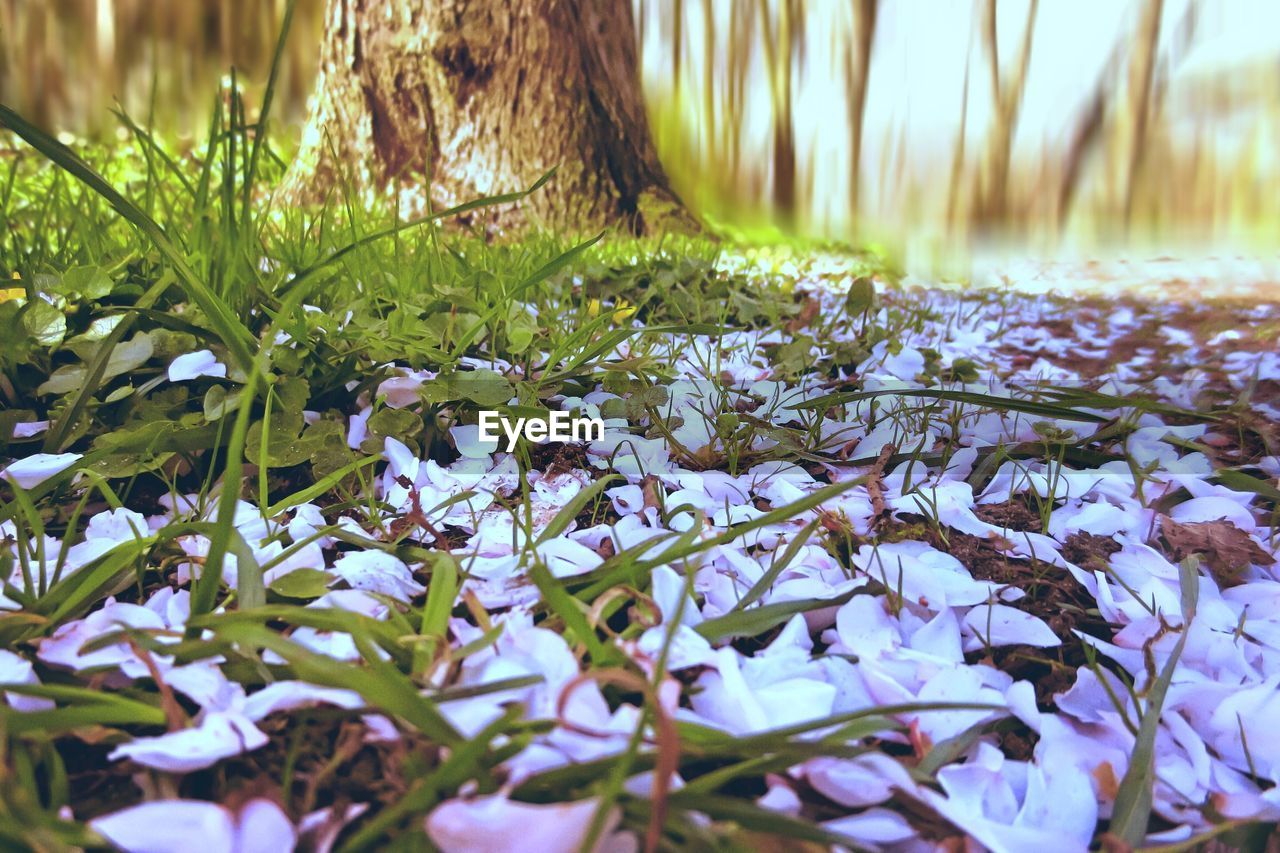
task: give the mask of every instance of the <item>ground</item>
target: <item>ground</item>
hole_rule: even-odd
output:
[[[96,165],[146,206],[108,209],[73,180],[12,154],[5,263],[15,274],[4,303],[3,522],[0,676],[5,691],[1,837],[16,844],[156,848],[199,831],[207,849],[420,847],[427,839],[442,850],[832,847],[1054,850],[1210,843],[1249,850],[1277,844],[1280,596],[1274,514],[1280,494],[1280,306],[1264,299],[1160,299],[946,286],[898,275],[882,257],[796,248],[757,250],[693,241],[572,245],[548,236],[503,246],[427,227],[301,215],[252,219],[234,168]],[[603,441],[499,450],[478,440],[478,410],[526,416],[557,408],[605,420]]]

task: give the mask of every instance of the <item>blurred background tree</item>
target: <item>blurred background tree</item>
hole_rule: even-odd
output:
[[[613,225],[635,234],[692,229],[695,224],[671,189],[653,146],[639,78],[636,29],[630,0],[470,0],[461,4],[446,0],[327,0],[318,76],[299,152],[292,162],[279,197],[295,201],[315,201],[339,187],[355,187],[366,193],[396,192],[401,209],[418,214],[429,206],[445,210],[479,198],[523,191],[553,168],[556,178],[524,200],[469,213],[471,222],[516,231],[530,224],[584,231]]]
[[[659,158],[680,194],[707,217],[752,233],[760,229],[855,240],[898,239],[930,246],[1006,237],[1025,243],[1096,245],[1126,238],[1273,245],[1280,222],[1280,164],[1276,156],[1280,118],[1280,5],[1268,0],[739,0],[633,0],[644,92]],[[265,73],[286,0],[0,0],[0,98],[60,132],[94,136],[111,132],[114,99],[136,119],[151,121],[179,146],[196,137],[218,79],[235,65],[252,104]],[[320,58],[324,0],[299,0],[276,104],[282,140],[299,140]]]

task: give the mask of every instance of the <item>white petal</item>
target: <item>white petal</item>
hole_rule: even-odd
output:
[[[150,531],[146,519],[142,514],[122,507],[96,514],[90,519],[84,534],[86,539],[103,539],[117,543],[130,541],[149,535]]]
[[[966,641],[965,651],[975,651],[988,645],[993,646],[1022,644],[1045,648],[1059,646],[1061,641],[1047,624],[1039,618],[1016,608],[998,604],[974,606],[965,617],[964,624],[974,635]]]
[[[465,458],[480,459],[486,459],[498,450],[499,442],[492,440],[486,441],[481,439],[479,425],[460,425],[449,428],[458,452]]]
[[[360,708],[366,704],[363,698],[354,691],[337,688],[327,688],[299,681],[282,681],[274,683],[255,693],[247,700],[244,711],[247,717],[256,722],[273,713],[322,704],[332,705],[346,709]]]
[[[39,685],[40,681],[34,672],[31,662],[17,654],[7,650],[0,650],[0,684],[29,685]],[[6,692],[3,697],[10,707],[20,711],[41,711],[53,708],[55,703],[48,699],[11,692]]]
[[[891,757],[878,753],[869,753],[854,759],[839,759],[824,757],[810,760],[803,765],[805,776],[814,789],[829,799],[845,807],[862,807],[879,804],[889,799],[897,787],[912,788],[913,784],[906,769]]]
[[[38,453],[14,461],[0,473],[0,477],[24,489],[31,489],[73,465],[82,458],[82,454],[74,453],[64,453],[58,454]]]
[[[227,366],[217,361],[216,356],[208,349],[182,355],[175,358],[168,368],[168,377],[171,382],[178,382],[202,377],[223,378],[227,376]]]
[[[185,773],[206,768],[223,759],[262,747],[269,739],[246,718],[238,714],[226,713],[214,713],[206,715],[198,726],[155,737],[139,738],[117,747],[109,756],[110,760],[128,759],[150,768],[177,773]]]
[[[1195,498],[1174,506],[1169,515],[1175,522],[1186,523],[1207,522],[1222,519],[1228,520],[1244,531],[1251,532],[1256,528],[1257,524],[1251,513],[1237,502],[1226,498],[1216,496]]]
[[[538,558],[546,564],[554,576],[558,578],[568,577],[588,572],[600,565],[603,561],[599,554],[583,545],[565,537],[557,537],[539,545],[535,549]]]
[[[92,820],[89,826],[117,847],[130,853],[183,853],[195,846],[204,853],[233,853],[235,849],[235,826],[233,817],[227,809],[212,803],[187,800],[162,800],[142,804]]]
[[[393,555],[380,551],[368,550],[349,552],[335,561],[332,571],[344,580],[353,588],[384,595],[405,601],[423,592],[425,587],[415,581],[407,565]]]
[[[268,800],[259,798],[250,801],[242,807],[239,814],[236,835],[236,853],[281,853],[292,850],[296,844],[297,836],[294,827],[278,805]]]
[[[597,807],[597,802],[593,799],[569,803],[534,804],[511,801],[500,794],[468,800],[454,799],[442,803],[426,819],[426,830],[431,840],[445,853],[506,853],[511,850],[528,850],[543,853],[571,853],[578,850],[585,839]],[[600,848],[619,819],[617,808],[610,811],[596,848]]]
[[[19,439],[32,437],[46,431],[51,423],[47,420],[40,420],[42,421],[20,422],[14,425],[12,438]]]
[[[889,809],[875,808],[864,812],[825,822],[823,828],[863,844],[874,845],[905,841],[916,836],[916,831],[900,813]]]

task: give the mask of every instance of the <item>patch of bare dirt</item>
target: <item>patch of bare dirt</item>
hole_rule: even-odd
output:
[[[1009,604],[1042,619],[1063,643],[1052,650],[1015,645],[984,650],[982,660],[1017,679],[1032,682],[1037,700],[1042,707],[1052,707],[1053,694],[1068,690],[1074,682],[1076,669],[1085,663],[1083,645],[1073,631],[1102,636],[1109,636],[1108,625],[1092,610],[1096,607],[1092,596],[1066,571],[1054,566],[1009,557],[1002,547],[1001,540],[948,531],[944,537],[937,531],[909,516],[902,518],[912,535],[957,558],[974,578],[1021,590],[1025,596]],[[1119,546],[1112,540],[1087,534],[1078,534],[1070,538],[1064,548],[1064,557],[1078,565],[1105,562]],[[993,516],[1020,517],[1029,508],[1011,509],[1015,502],[993,510]]]
[[[1042,523],[1040,515],[1019,498],[1002,503],[994,504],[979,504],[974,507],[974,513],[980,519],[990,524],[1012,530],[1042,533]]]

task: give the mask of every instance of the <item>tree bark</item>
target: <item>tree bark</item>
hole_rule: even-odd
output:
[[[848,105],[850,132],[850,171],[849,210],[852,224],[857,227],[860,208],[860,175],[864,117],[872,49],[879,0],[853,0],[854,30],[854,39],[846,58],[846,82],[849,90]]]
[[[1129,88],[1129,108],[1133,128],[1129,140],[1123,206],[1124,224],[1127,229],[1132,219],[1135,197],[1146,147],[1153,78],[1163,4],[1163,0],[1148,0],[1143,7],[1138,31],[1135,35],[1134,55],[1130,65]]]
[[[765,63],[770,80],[772,105],[772,182],[774,211],[784,224],[794,225],[797,211],[796,157],[792,103],[792,69],[795,50],[795,24],[798,16],[795,0],[780,0],[778,14],[778,22],[776,32],[771,16],[768,0],[759,0],[759,12],[763,30],[763,43]]]
[[[995,121],[987,143],[987,149],[985,185],[979,194],[978,223],[981,228],[1006,225],[1008,209],[1008,183],[1013,140],[1028,72],[1039,0],[1031,0],[1027,18],[1015,64],[1015,72],[1007,88],[1001,78],[996,37],[996,0],[988,0],[985,9],[985,36],[988,46],[993,101],[995,108]]]
[[[399,193],[402,210],[442,209],[484,197],[526,189],[551,168],[558,169],[551,182],[519,203],[473,211],[470,221],[508,231],[537,226],[589,230],[618,225],[635,234],[665,228],[692,230],[696,225],[670,187],[653,148],[639,84],[635,32],[630,0],[328,0],[320,71],[300,152],[279,192],[286,202],[309,202],[349,185],[369,200],[378,194]]]

